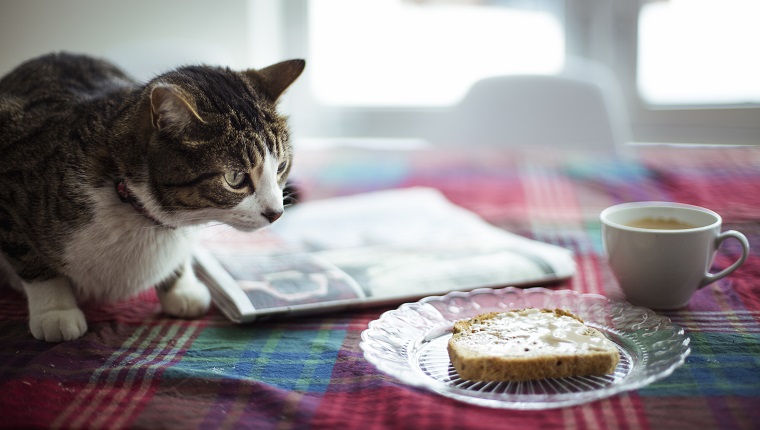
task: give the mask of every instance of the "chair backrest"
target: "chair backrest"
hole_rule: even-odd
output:
[[[554,75],[516,75],[487,78],[476,83],[460,103],[441,115],[428,129],[428,138],[434,145],[460,145],[472,143],[487,145],[526,146],[580,146],[617,147],[629,141],[629,126],[621,93],[611,72],[598,64],[579,60],[570,62],[562,73]]]

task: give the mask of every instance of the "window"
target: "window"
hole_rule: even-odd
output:
[[[644,4],[640,11],[638,27],[638,67],[637,80],[638,92],[646,103],[655,106],[689,106],[760,103],[760,28],[757,24],[760,17],[760,3],[756,0],[671,0]]]
[[[515,8],[452,2],[388,0],[310,0],[309,5],[309,52],[312,93],[318,101],[330,105],[357,106],[437,106],[453,104],[462,97],[474,82],[488,76],[517,73],[554,73],[562,68],[565,49],[562,25],[553,15],[544,10]]]
[[[289,91],[295,133],[308,137],[420,137],[421,125],[433,123],[442,110],[457,102],[477,79],[511,73],[552,73],[571,63],[570,58],[588,58],[612,69],[623,92],[629,116],[633,142],[657,142],[728,144],[760,144],[760,56],[755,53],[760,36],[760,0],[373,0],[248,0],[253,5],[270,4],[281,27],[280,32],[262,31],[260,24],[251,27],[262,34],[252,38],[268,45],[273,34],[281,35],[282,57],[308,58],[307,70],[301,81]],[[259,9],[255,15],[262,20],[268,19]]]

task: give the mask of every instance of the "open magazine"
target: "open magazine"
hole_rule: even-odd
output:
[[[426,188],[407,188],[301,203],[288,209],[285,215],[269,228],[251,233],[241,233],[223,226],[208,228],[196,255],[196,268],[199,278],[209,286],[215,304],[233,322],[242,323],[278,316],[291,316],[415,300],[425,296],[482,287],[527,286],[547,283],[571,277],[576,272],[573,256],[569,250],[516,235],[490,225],[475,214],[451,203],[437,190]]]

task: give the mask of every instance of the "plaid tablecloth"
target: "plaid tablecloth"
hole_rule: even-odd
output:
[[[693,353],[672,375],[641,389],[579,406],[535,412],[483,408],[469,405],[401,384],[366,362],[359,347],[360,333],[383,312],[396,306],[239,326],[230,323],[215,309],[199,320],[178,320],[161,315],[154,292],[122,303],[86,308],[90,331],[79,340],[55,345],[34,340],[28,330],[25,298],[8,288],[0,288],[0,428],[339,428],[343,429],[458,428],[596,429],[760,428],[760,152],[760,148],[697,148],[643,147],[626,154],[478,149],[397,151],[298,151],[294,173],[307,200],[381,189],[422,185],[440,188],[452,201],[481,214],[487,220],[510,231],[573,249],[579,271],[573,279],[549,288],[598,293],[620,299],[620,292],[602,256],[598,214],[603,208],[622,201],[669,200],[706,206],[722,214],[726,228],[740,230],[750,239],[751,256],[736,273],[699,291],[686,309],[664,313],[689,334]],[[739,247],[728,241],[718,254],[716,268],[725,266],[738,257]]]

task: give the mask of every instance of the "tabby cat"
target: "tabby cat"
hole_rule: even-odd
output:
[[[86,333],[87,323],[78,303],[122,300],[155,285],[163,312],[178,317],[200,317],[210,306],[209,290],[196,279],[190,264],[194,233],[205,223],[223,223],[247,232],[274,223],[283,214],[283,189],[291,167],[292,153],[286,119],[275,110],[278,98],[303,71],[304,60],[285,61],[260,70],[237,72],[222,68],[203,66],[180,67],[140,85],[109,62],[80,55],[57,53],[30,60],[0,79],[0,261],[0,271],[5,267],[5,283],[20,285],[28,298],[30,331],[35,338],[52,342],[75,339]]]

